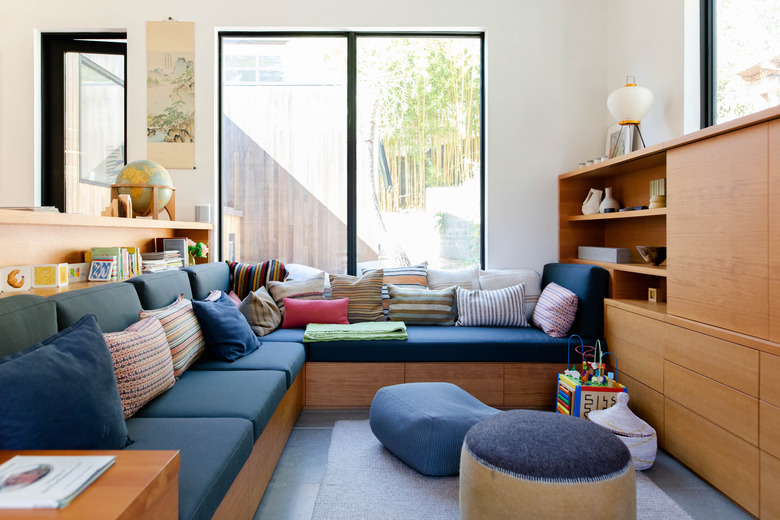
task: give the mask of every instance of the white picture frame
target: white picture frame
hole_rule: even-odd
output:
[[[0,292],[7,292],[26,291],[31,289],[31,270],[29,265],[21,266],[8,266],[0,268]]]
[[[88,279],[90,281],[112,281],[112,272],[116,263],[114,260],[93,260],[91,263]]]

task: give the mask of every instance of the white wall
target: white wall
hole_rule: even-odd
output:
[[[660,100],[644,125],[652,139],[680,134],[682,72],[677,45],[682,45],[681,9],[676,9],[676,0],[646,3],[663,6],[657,16],[643,16],[651,9],[638,0],[624,2],[641,13],[636,22],[644,27],[641,54],[615,53],[612,41],[625,35],[613,29],[617,17],[635,20],[622,0],[559,0],[543,2],[531,0],[399,0],[391,2],[372,0],[222,0],[218,2],[172,2],[167,0],[103,1],[83,0],[28,2],[0,1],[0,205],[29,205],[36,202],[39,171],[38,33],[56,31],[121,30],[128,33],[128,160],[146,157],[145,21],[168,19],[195,22],[196,140],[196,170],[172,170],[177,193],[177,219],[194,220],[194,205],[210,203],[216,208],[216,34],[219,29],[364,29],[368,28],[475,29],[486,31],[487,65],[487,181],[486,197],[487,261],[489,268],[530,267],[540,270],[544,264],[557,259],[557,174],[575,168],[578,162],[602,154],[608,114],[604,105],[608,92],[620,85],[628,67]],[[672,62],[670,72],[659,79],[657,72],[667,70],[666,62]],[[661,37],[659,27],[668,33]]]

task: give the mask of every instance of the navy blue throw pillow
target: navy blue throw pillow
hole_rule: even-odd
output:
[[[84,316],[70,327],[35,345],[0,359],[0,450],[55,449],[120,449],[126,446],[128,435],[110,353],[94,315],[90,314]]]
[[[226,294],[222,292],[218,299],[212,301],[206,300],[193,300],[192,305],[206,342],[207,351],[219,359],[227,361],[233,361],[254,351],[262,344],[251,329],[246,319]]]

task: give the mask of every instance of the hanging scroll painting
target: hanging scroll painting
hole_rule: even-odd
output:
[[[183,169],[191,169],[195,167],[194,158],[194,108],[195,104],[193,64],[194,60],[194,22],[163,21],[147,23],[147,158],[161,164],[166,168]]]

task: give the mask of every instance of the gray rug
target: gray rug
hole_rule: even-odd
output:
[[[426,477],[416,472],[383,447],[370,430],[369,421],[338,421],[334,426],[325,474],[315,504],[312,520],[456,520],[460,519],[458,505],[458,477]],[[691,519],[682,509],[647,477],[637,471],[637,486],[638,520]]]

